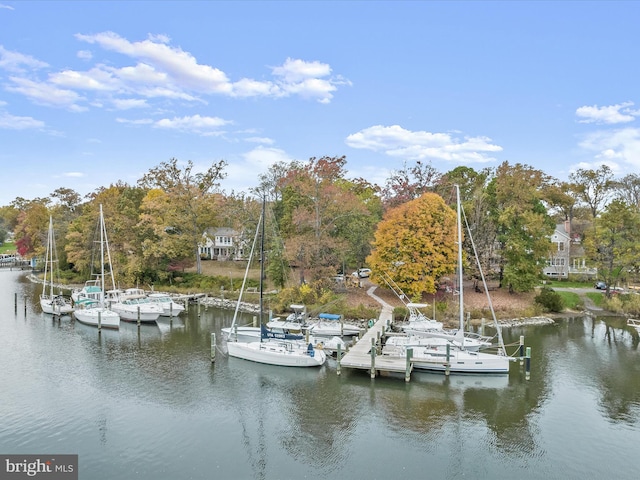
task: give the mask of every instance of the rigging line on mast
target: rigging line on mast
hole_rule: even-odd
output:
[[[461,211],[473,250],[477,265],[488,301],[489,306],[497,333],[499,346],[501,353],[506,356],[507,354],[505,348],[501,330],[496,317],[491,297],[488,290],[486,281],[482,267],[479,258],[476,247],[466,215],[463,208],[461,206]]]

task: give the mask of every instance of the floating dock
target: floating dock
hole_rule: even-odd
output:
[[[378,373],[388,372],[399,373],[405,373],[405,378],[408,382],[413,366],[411,360],[400,357],[390,357],[380,355],[378,349],[381,344],[381,340],[392,321],[393,307],[388,304],[374,294],[375,286],[369,289],[367,293],[381,304],[382,310],[379,318],[349,350],[340,360],[341,367],[365,370],[369,370],[372,378]],[[372,349],[377,349],[373,353]]]

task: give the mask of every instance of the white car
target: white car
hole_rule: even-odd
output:
[[[362,278],[367,278],[369,277],[371,273],[371,269],[367,268],[361,268],[351,274],[353,275],[351,276]]]

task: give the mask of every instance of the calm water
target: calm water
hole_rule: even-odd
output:
[[[560,321],[555,325],[505,331],[507,343],[524,334],[533,354],[531,380],[527,381],[516,362],[508,378],[414,374],[409,385],[399,378],[369,378],[366,373],[344,369],[339,377],[333,360],[320,369],[290,369],[256,364],[218,354],[214,366],[210,361],[210,333],[230,324],[232,312],[191,309],[187,317],[155,327],[124,324],[119,332],[101,332],[63,317],[59,323],[39,312],[38,289],[19,272],[0,271],[0,453],[78,454],[81,479],[391,479],[411,478],[572,479],[638,479],[640,468],[640,359],[638,335],[618,320],[578,318]],[[13,304],[18,293],[18,309]]]

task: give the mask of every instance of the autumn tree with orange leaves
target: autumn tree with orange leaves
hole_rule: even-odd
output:
[[[389,210],[378,225],[373,244],[373,250],[367,261],[373,272],[373,280],[384,285],[384,276],[390,277],[412,300],[419,300],[424,293],[436,293],[438,279],[455,271],[457,254],[456,237],[456,214],[438,194],[428,192],[416,199]]]

